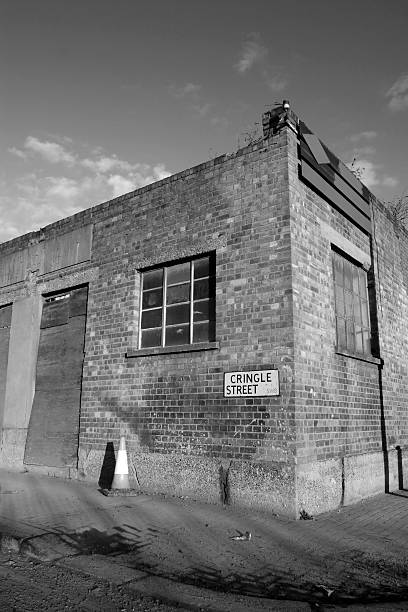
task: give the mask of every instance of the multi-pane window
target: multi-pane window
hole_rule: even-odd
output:
[[[215,290],[214,255],[207,255],[195,259],[150,270],[142,273],[142,288],[139,344],[141,348],[174,346],[213,341],[215,334]]]
[[[344,349],[353,353],[367,355],[371,354],[369,310],[367,283],[367,274],[363,268],[353,263],[336,252],[332,250],[333,262],[335,297],[336,319],[337,349]]]

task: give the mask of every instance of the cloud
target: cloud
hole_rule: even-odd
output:
[[[362,183],[363,183],[370,189],[377,186],[388,187],[396,187],[398,184],[398,180],[394,177],[385,174],[382,170],[382,165],[378,164],[366,158],[363,157],[359,158],[355,158],[352,163],[347,164],[352,171],[357,174]]]
[[[91,159],[87,158],[83,159],[80,163],[86,168],[98,173],[105,173],[111,171],[115,169],[128,172],[132,170],[132,165],[128,162],[118,159],[115,155],[110,157],[106,156],[101,156],[96,159]]]
[[[214,121],[215,117],[212,112],[215,105],[204,98],[201,92],[202,90],[202,86],[195,83],[189,82],[179,87],[174,84],[171,84],[168,89],[170,94],[175,98],[179,100],[184,100],[185,103],[194,114],[200,118],[206,118],[210,121],[211,125],[215,125]],[[217,124],[221,126],[221,121]]]
[[[194,104],[192,108],[200,117],[204,117],[208,115],[213,105],[209,103],[205,103],[201,104]]]
[[[174,84],[169,85],[169,90],[171,94],[178,99],[184,98],[190,96],[195,97],[201,89],[201,85],[189,82],[184,85],[179,87]]]
[[[117,174],[111,176],[107,179],[107,183],[112,187],[112,194],[114,198],[120,195],[134,190],[135,186],[133,181],[123,176]]]
[[[286,88],[288,81],[285,75],[285,68],[281,66],[275,66],[268,61],[268,49],[263,42],[259,33],[253,32],[248,35],[246,40],[243,45],[240,58],[234,67],[239,74],[243,75],[255,70],[268,89],[274,92],[280,92]]]
[[[32,136],[28,136],[24,144],[24,148],[27,150],[40,155],[47,161],[51,163],[63,163],[74,164],[76,160],[74,155],[65,149],[63,146],[56,142],[46,141],[42,141],[37,138]]]
[[[8,152],[20,158],[25,160],[27,157],[27,153],[15,147],[12,147],[8,149]]]
[[[353,150],[353,156],[354,158],[358,158],[366,156],[373,155],[376,153],[376,148],[372,146],[367,145],[365,146],[355,147]]]
[[[376,131],[364,131],[352,135],[350,136],[350,140],[355,143],[359,142],[362,140],[371,140],[377,137],[377,135],[378,135]]]
[[[385,176],[387,177],[384,177],[382,182],[384,186],[389,187],[395,188],[399,183],[398,179],[394,178],[396,177],[389,176]]]
[[[49,182],[49,186],[45,193],[46,197],[52,198],[53,197],[61,198],[66,200],[70,200],[74,199],[78,196],[79,190],[78,182],[73,179],[65,177],[46,177]]]
[[[263,74],[264,80],[266,84],[270,90],[275,92],[279,92],[285,89],[287,85],[287,80],[280,74],[278,70],[276,70],[275,74],[271,73],[270,69],[265,69],[262,74]]]
[[[268,49],[262,44],[259,33],[252,33],[248,35],[247,39],[243,44],[241,56],[237,63],[234,66],[237,71],[242,74],[252,69],[255,64],[259,63],[265,59],[268,53]]]
[[[163,164],[132,163],[107,152],[100,147],[89,149],[83,154],[71,143],[69,150],[57,142],[46,141],[30,136],[25,141],[23,149],[12,147],[8,151],[13,155],[25,159],[30,158],[30,167],[35,167],[31,172],[27,172],[14,181],[0,180],[0,243],[23,233],[35,230],[57,220],[73,214],[79,211],[167,177],[171,174]],[[57,164],[63,165],[64,171],[53,174],[52,170],[61,169]],[[60,142],[68,142],[60,137]]]
[[[391,87],[385,95],[389,98],[388,107],[393,111],[400,111],[408,109],[408,74],[404,74],[406,75],[401,75]]]

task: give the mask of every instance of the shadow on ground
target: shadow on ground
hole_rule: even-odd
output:
[[[175,563],[172,570],[166,569],[162,565],[145,562],[142,552],[151,545],[153,539],[164,535],[161,531],[151,528],[142,531],[130,526],[119,526],[108,533],[94,528],[74,533],[57,533],[29,538],[32,546],[37,540],[37,547],[41,550],[41,539],[51,535],[60,543],[61,554],[64,546],[70,548],[69,556],[95,554],[114,557],[120,556],[120,563],[134,569],[146,572],[151,575],[194,586],[236,595],[299,601],[329,605],[334,604],[346,606],[359,603],[373,603],[396,602],[408,599],[407,571],[400,566],[356,552],[336,561],[342,563],[349,573],[345,574],[343,580],[336,586],[314,584],[289,572],[266,567],[263,572],[251,573],[244,570],[227,572],[208,564],[177,570]],[[375,580],[380,572],[383,581]]]

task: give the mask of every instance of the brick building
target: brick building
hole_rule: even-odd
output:
[[[291,111],[282,107],[263,116],[263,138],[233,154],[220,157],[0,245],[0,465],[98,481],[109,471],[109,460],[121,434],[126,435],[131,477],[139,490],[184,495],[213,502],[225,502],[299,516],[299,511],[321,512],[403,484],[408,425],[405,407],[407,399],[408,233],[393,221],[386,209]]]

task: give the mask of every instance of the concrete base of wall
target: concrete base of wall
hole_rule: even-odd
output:
[[[26,428],[21,429],[13,428],[1,430],[0,453],[0,466],[16,469],[23,469],[23,464],[27,432]]]
[[[285,464],[233,462],[229,469],[229,479],[230,503],[234,505],[289,516],[296,519],[295,486],[294,477],[295,471],[293,466]]]
[[[132,486],[146,493],[167,494],[182,497],[188,497],[209,503],[223,503],[295,517],[294,467],[258,463],[234,462],[229,460],[188,455],[128,452],[129,478]],[[106,452],[93,450],[88,452],[81,450],[79,458],[79,478],[94,481],[100,481],[103,463],[106,462]],[[113,475],[114,463],[111,467],[111,478]]]
[[[393,490],[398,489],[402,460],[398,461],[398,450],[392,449],[384,456],[384,452],[378,452],[304,464],[297,466],[296,475],[296,484],[299,514],[303,509],[310,514],[316,514],[334,509],[342,505],[349,505],[371,496]],[[408,470],[408,456],[405,462]]]
[[[296,483],[298,510],[298,514],[303,510],[312,515],[338,508],[342,502],[342,465],[341,460],[335,459],[326,461],[304,464],[297,466],[296,475]]]
[[[58,467],[35,465],[29,465],[24,463],[25,448],[27,435],[27,429],[11,429],[5,429],[1,432],[0,451],[0,466],[6,468],[18,471],[28,471],[54,477],[69,478],[77,478],[77,469],[70,467]]]
[[[383,453],[379,452],[299,465],[295,467],[286,464],[242,462],[188,455],[128,452],[129,478],[131,486],[142,492],[187,497],[209,503],[223,503],[299,518],[302,510],[313,515],[332,510],[344,505],[349,505],[371,496],[385,492],[387,484],[389,492],[408,484],[408,448],[389,451],[385,461]],[[25,439],[24,432],[14,433],[7,431],[2,434],[8,441],[8,449],[14,434],[16,443],[16,453],[7,457],[0,455],[1,465],[61,477],[82,479],[100,483],[102,469],[106,461],[106,451],[80,449],[78,470],[73,468],[55,468],[43,466],[27,466],[23,464],[24,449],[17,438]],[[116,457],[113,453],[108,467],[113,478]],[[385,464],[388,468],[388,475],[385,479]]]

